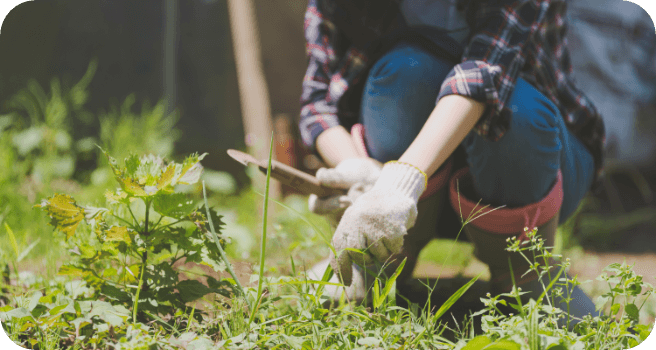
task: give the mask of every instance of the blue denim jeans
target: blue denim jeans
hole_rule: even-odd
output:
[[[510,128],[500,140],[492,142],[471,131],[462,143],[474,182],[475,189],[484,203],[496,206],[519,207],[540,201],[549,192],[557,177],[558,170],[562,170],[564,195],[559,222],[565,221],[574,211],[592,184],[594,168],[592,156],[584,146],[566,127],[559,111],[549,99],[520,77],[508,104],[512,108],[513,114]],[[368,151],[372,157],[382,162],[398,159],[404,153],[421,129],[434,108],[441,84],[454,64],[414,46],[401,44],[380,58],[371,69],[364,88],[360,120],[365,128],[365,138]]]

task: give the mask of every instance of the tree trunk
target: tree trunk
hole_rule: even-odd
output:
[[[256,19],[252,0],[227,0],[231,26],[241,104],[243,122],[245,130],[246,142],[249,152],[259,159],[268,159],[270,142],[272,135],[272,122],[268,90],[262,66],[258,31]],[[280,194],[280,184],[273,179],[270,184],[270,196],[277,199]],[[265,182],[263,175],[258,175],[253,178],[253,184],[255,188],[263,191]]]

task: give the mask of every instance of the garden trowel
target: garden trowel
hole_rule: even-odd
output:
[[[324,197],[334,195],[345,194],[344,190],[332,188],[321,185],[320,181],[316,177],[277,161],[272,160],[271,169],[271,176],[284,184],[294,188],[305,194],[315,194],[320,197]],[[229,149],[227,152],[229,156],[246,166],[253,164],[257,166],[259,170],[265,174],[267,173],[268,160],[258,160],[251,155],[234,149]]]

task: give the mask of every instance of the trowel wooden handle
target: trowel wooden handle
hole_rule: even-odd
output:
[[[321,197],[335,195],[346,194],[345,190],[336,189],[323,186],[317,178],[311,175],[280,162],[272,160],[272,172],[271,176],[284,184],[292,187],[298,190],[304,194],[315,194]],[[264,160],[260,161],[247,153],[232,149],[226,150],[229,156],[246,166],[253,164],[258,166],[259,170],[266,174],[268,164],[268,160]]]
[[[315,194],[320,197],[324,197],[333,195],[344,194],[344,190],[337,189],[323,186],[317,178],[311,175],[280,162],[272,160],[272,174],[271,175],[283,183],[292,187],[306,194]],[[265,175],[267,168],[261,165],[267,164],[267,161],[261,161],[258,167]]]

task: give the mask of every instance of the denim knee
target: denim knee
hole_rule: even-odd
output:
[[[370,70],[363,93],[360,121],[365,127],[365,137],[369,154],[374,158],[383,162],[398,159],[409,146],[422,128],[435,106],[437,96],[442,82],[454,64],[412,45],[402,44],[393,49],[378,60]]]
[[[468,155],[468,160],[477,192],[486,203],[494,205],[505,205],[509,207],[518,207],[537,202],[547,194],[556,180],[558,171],[561,167],[563,146],[562,141],[564,124],[557,108],[540,93],[527,83],[521,79],[517,83],[514,93],[509,103],[514,112],[509,129],[500,140],[493,142],[487,140],[472,131],[462,143]]]

